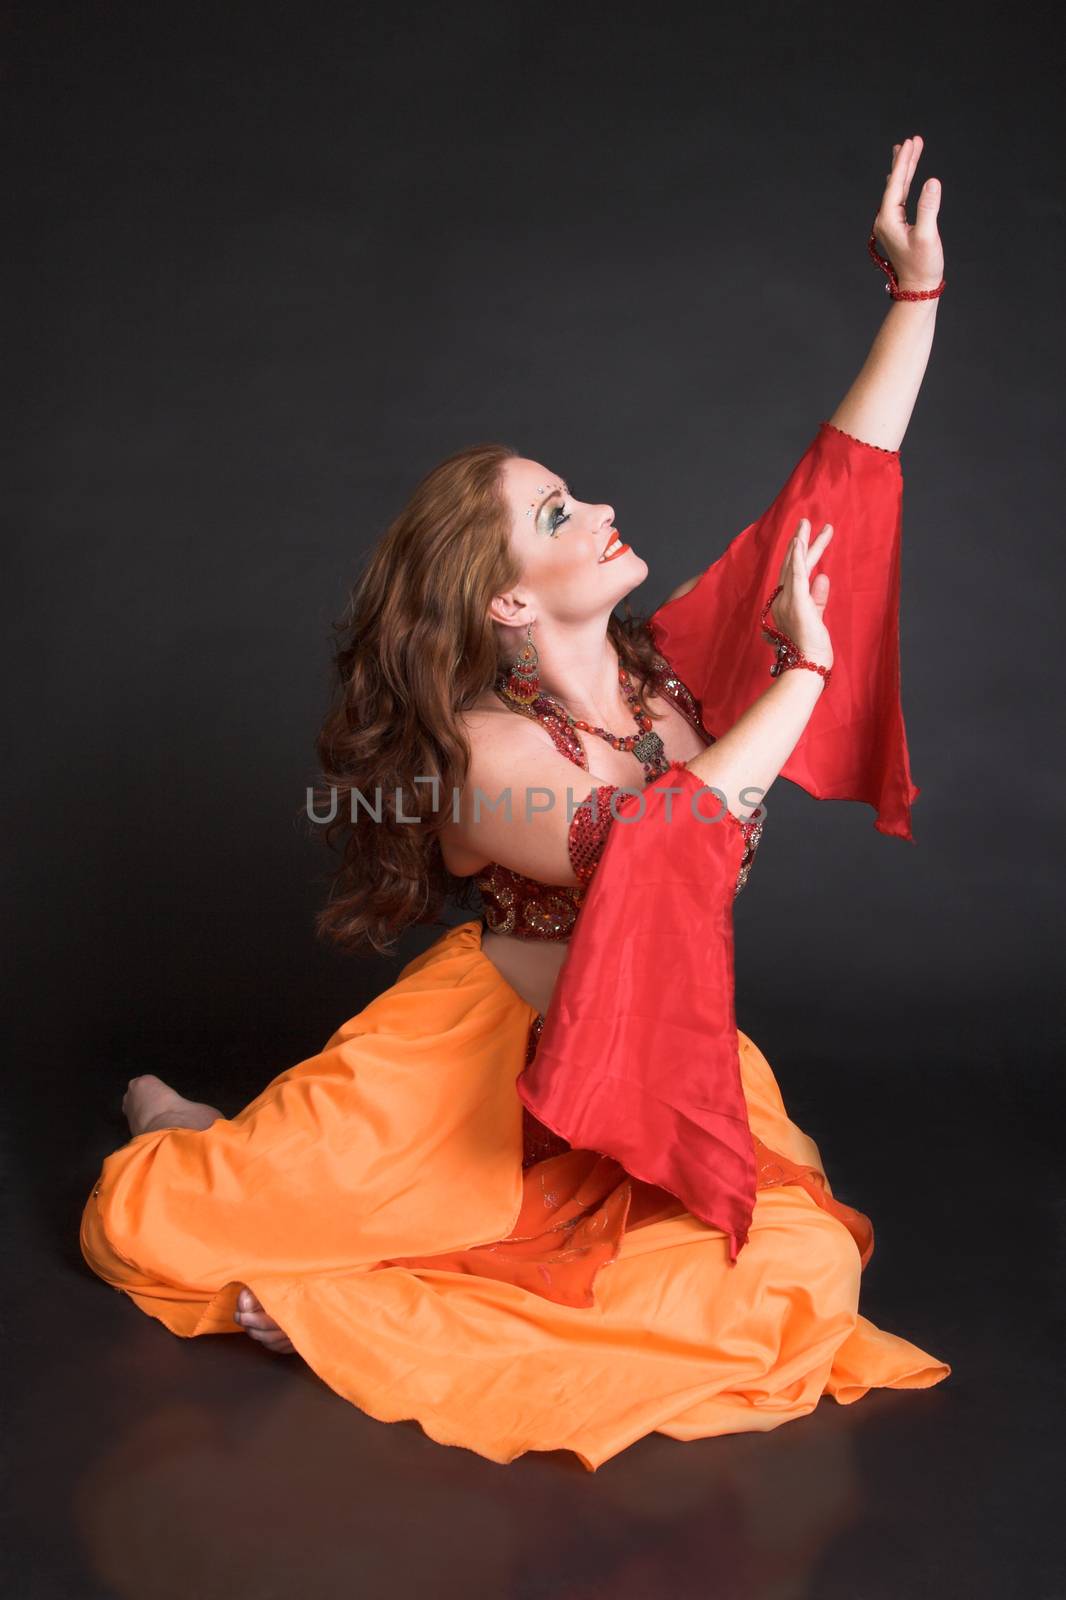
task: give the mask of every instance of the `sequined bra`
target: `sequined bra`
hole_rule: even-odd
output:
[[[482,898],[485,923],[491,932],[532,940],[563,941],[569,939],[588,888],[588,879],[573,886],[544,884],[497,863],[489,863],[474,878]],[[585,771],[590,770],[585,750],[576,732],[565,722],[550,699],[539,695],[525,713],[546,728],[560,752]],[[660,654],[651,682],[655,692],[675,705],[709,745],[716,740],[703,729],[699,703]],[[723,815],[742,828],[746,842],[734,894],[739,893],[746,882],[762,834],[763,818],[760,814],[743,820],[730,811]]]

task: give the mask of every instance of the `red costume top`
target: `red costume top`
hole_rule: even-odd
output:
[[[528,1166],[523,1212],[509,1239],[443,1256],[403,1259],[508,1279],[566,1304],[591,1305],[594,1274],[615,1256],[623,1230],[685,1209],[727,1235],[732,1261],[747,1240],[756,1187],[797,1181],[852,1231],[864,1268],[874,1247],[870,1219],[827,1194],[823,1175],[770,1150],[751,1134],[741,1082],[734,1006],[732,905],[748,840],[744,829],[715,821],[721,808],[684,762],[674,762],[663,776],[616,803],[616,814],[641,820],[609,828],[597,868],[587,884],[546,1016],[515,1085],[524,1107],[559,1143],[559,1153]],[[878,831],[911,840],[910,807],[920,790],[912,783],[900,700],[899,603],[902,478],[899,453],[867,444],[823,421],[775,501],[707,568],[691,592],[660,607],[650,619],[656,646],[699,703],[703,730],[712,737],[732,726],[768,685],[773,652],[758,628],[762,609],[775,587],[786,546],[804,515],[815,533],[828,521],[835,535],[818,565],[833,578],[826,616],[834,647],[834,674],[781,773],[818,798],[861,800],[874,806]]]
[[[602,830],[590,829],[588,867],[576,866],[580,882],[574,886],[545,884],[498,863],[490,863],[474,878],[483,900],[486,923],[491,931],[524,939],[564,942],[570,938],[599,854]],[[540,722],[548,731],[559,752],[587,772],[590,765],[582,741],[547,696],[539,695],[526,710],[513,709]],[[708,745],[716,741],[704,728],[698,703],[662,656],[651,683],[656,693],[672,701]],[[746,844],[735,892],[739,892],[746,882],[762,832],[762,815],[751,819],[732,818],[745,832]],[[602,819],[610,822],[609,802],[612,791],[621,793],[621,786],[602,785],[598,788]],[[577,813],[584,821],[589,813]]]

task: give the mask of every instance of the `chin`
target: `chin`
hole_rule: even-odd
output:
[[[650,572],[647,563],[631,549],[606,564],[618,568],[615,578],[619,598],[644,582]]]

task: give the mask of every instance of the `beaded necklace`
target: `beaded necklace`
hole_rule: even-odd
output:
[[[657,778],[667,772],[668,764],[662,739],[655,731],[650,717],[642,706],[625,667],[619,663],[618,679],[638,727],[638,733],[621,736],[581,719],[575,718],[550,695],[544,694],[571,727],[599,736],[617,750],[633,754],[641,761],[647,779]]]
[[[669,767],[662,739],[654,730],[650,716],[640,703],[638,695],[623,664],[619,661],[618,680],[638,727],[638,733],[622,736],[573,716],[556,699],[541,688],[533,666],[524,653],[519,663],[513,663],[511,673],[499,673],[496,682],[497,692],[516,708],[528,714],[533,700],[538,698],[548,702],[571,729],[579,729],[602,738],[617,750],[633,754],[641,761],[647,781],[664,775]]]

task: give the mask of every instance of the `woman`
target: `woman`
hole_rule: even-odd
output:
[[[811,1411],[824,1393],[846,1404],[875,1387],[928,1388],[951,1368],[858,1314],[859,1279],[874,1247],[870,1220],[834,1196],[814,1142],[789,1119],[770,1065],[733,1019],[731,904],[751,870],[772,782],[782,773],[818,797],[868,800],[882,831],[909,839],[910,775],[898,693],[899,445],[925,371],[943,278],[935,183],[923,187],[913,229],[904,208],[922,142],[897,145],[875,226],[894,302],[861,373],[766,513],[646,621],[613,612],[649,569],[617,533],[612,506],[582,502],[547,468],[500,445],[463,450],[430,473],[375,551],[358,587],[337,658],[338,699],[318,740],[329,803],[328,838],[342,838],[345,856],[319,930],[349,949],[386,949],[406,926],[435,920],[447,895],[480,888],[485,914],[448,929],[314,1056],[283,1073],[232,1120],[148,1075],[131,1080],[124,1104],[132,1140],[108,1157],[82,1215],[81,1248],[93,1270],[182,1337],[244,1329],[273,1351],[297,1351],[338,1393],[383,1422],[415,1417],[430,1437],[504,1463],[531,1449],[571,1448],[590,1471],[649,1431],[686,1439],[775,1426]],[[831,548],[836,651],[826,621]]]

